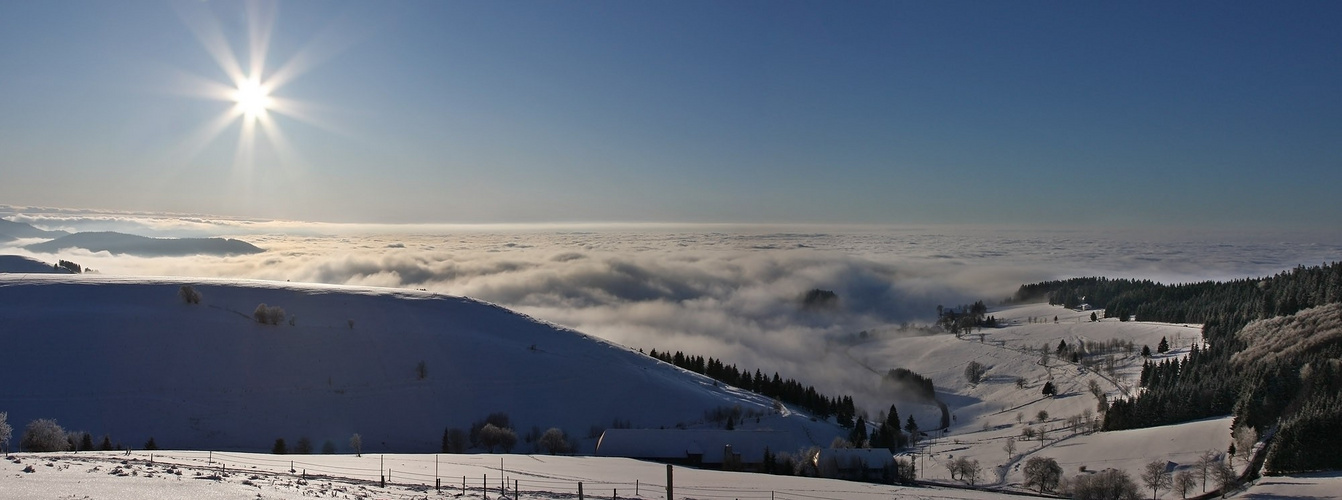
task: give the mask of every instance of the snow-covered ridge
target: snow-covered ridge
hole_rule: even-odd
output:
[[[0,275],[0,345],[5,345],[3,366],[16,382],[0,385],[0,408],[17,428],[35,418],[55,418],[65,427],[138,447],[152,436],[160,446],[184,449],[267,450],[276,438],[334,441],[343,450],[351,433],[361,433],[366,451],[437,451],[445,428],[463,428],[493,412],[507,412],[520,436],[532,428],[560,427],[579,440],[616,419],[649,428],[698,425],[707,410],[730,405],[772,414],[772,401],[717,384],[620,346],[474,300],[411,290],[247,280],[77,275]],[[839,430],[797,414],[765,417],[758,427],[796,433],[799,446],[828,442]],[[262,303],[283,308],[287,318],[278,325],[262,325],[251,314]],[[178,294],[182,285],[190,285],[203,296],[200,304],[187,304]],[[580,452],[592,452],[593,441],[580,442]]]

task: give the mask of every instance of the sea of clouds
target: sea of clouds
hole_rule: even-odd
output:
[[[1132,277],[1177,282],[1269,275],[1300,264],[1315,265],[1342,256],[1342,238],[1321,234],[1012,229],[986,227],[760,226],[644,224],[501,225],[494,226],[330,224],[21,208],[0,209],[0,217],[49,229],[73,231],[115,231],[158,237],[226,237],[242,239],[267,250],[261,254],[227,257],[138,257],[74,250],[39,255],[16,247],[34,240],[0,243],[0,253],[24,255],[48,262],[64,259],[110,274],[224,277],[424,289],[488,301],[635,348],[686,351],[804,379],[820,388],[845,386],[840,374],[815,361],[836,340],[863,330],[932,322],[937,305],[955,306],[981,299],[992,304],[1011,295],[1022,283],[1078,276]],[[839,297],[837,308],[803,308],[801,296],[815,288],[834,291]]]

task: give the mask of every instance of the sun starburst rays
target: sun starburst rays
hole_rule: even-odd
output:
[[[230,103],[218,116],[203,123],[196,132],[190,135],[183,146],[186,157],[195,157],[236,124],[238,128],[238,138],[234,149],[233,170],[235,180],[249,185],[259,169],[293,180],[301,169],[301,157],[288,140],[276,119],[277,115],[326,128],[299,100],[273,95],[285,85],[315,65],[307,50],[300,51],[272,73],[267,73],[266,67],[276,16],[275,5],[248,1],[246,9],[248,47],[246,51],[235,51],[219,23],[205,5],[178,4],[181,17],[227,78],[228,84],[206,78],[192,78],[194,88],[187,94]],[[249,57],[245,64],[237,58],[239,52]],[[264,140],[258,142],[257,135],[264,135]]]

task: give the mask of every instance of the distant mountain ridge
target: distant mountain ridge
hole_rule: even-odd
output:
[[[240,240],[217,238],[189,238],[175,239],[153,238],[114,232],[81,232],[60,237],[50,241],[28,245],[23,248],[33,252],[54,253],[67,248],[80,248],[95,252],[105,251],[115,254],[126,254],[147,257],[202,255],[224,256],[261,253],[265,250]]]
[[[6,219],[0,219],[0,241],[7,241],[19,238],[56,238],[71,234],[65,231],[48,231],[37,228],[29,224],[11,221]]]

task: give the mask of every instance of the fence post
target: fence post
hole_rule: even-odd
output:
[[[667,493],[667,500],[673,500],[673,472],[672,465],[667,464],[666,468],[667,472],[667,479],[666,483]]]
[[[639,481],[640,480],[636,479],[636,492],[635,497],[639,496]]]
[[[520,498],[518,482],[515,478],[514,483],[514,498]]]
[[[583,488],[583,484],[580,480],[580,482],[578,482],[578,499],[580,500],[584,500]]]

